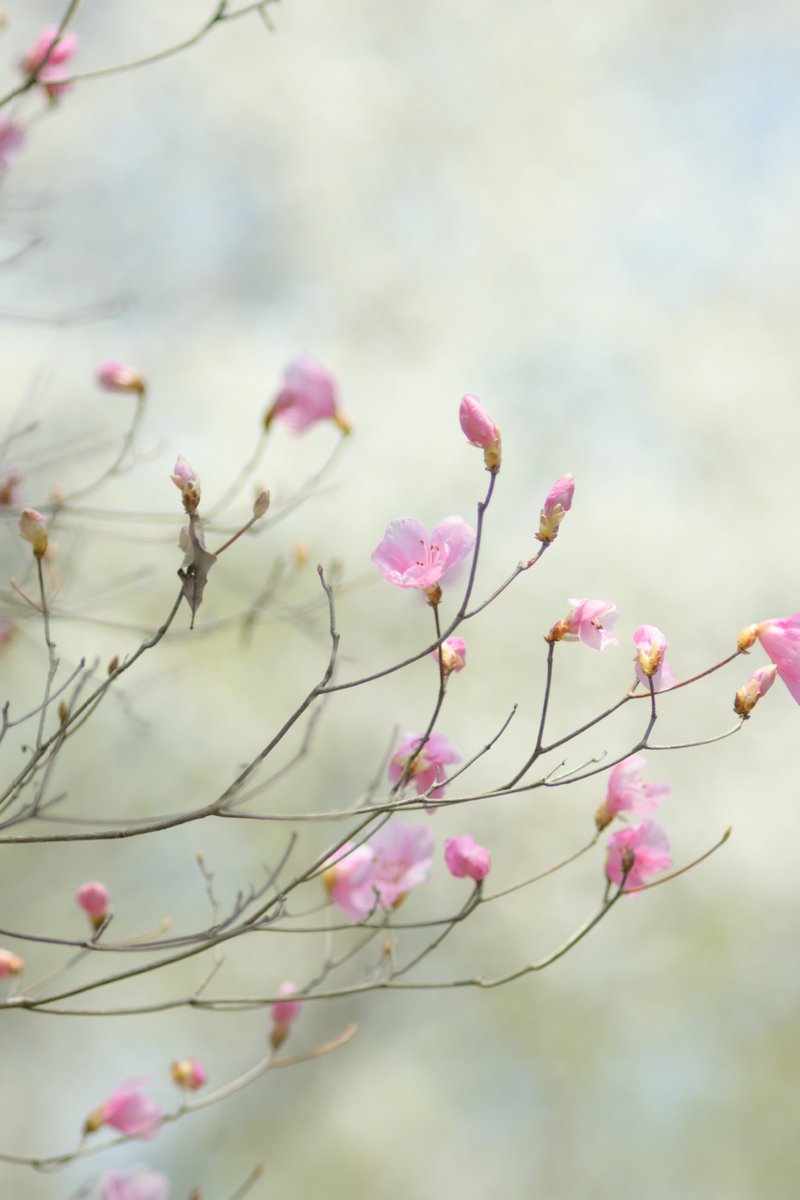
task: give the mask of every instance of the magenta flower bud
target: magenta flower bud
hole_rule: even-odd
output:
[[[546,544],[552,542],[557,535],[559,526],[566,513],[571,508],[574,491],[574,480],[572,474],[566,474],[558,479],[551,488],[546,497],[540,515],[540,525],[536,538]]]
[[[18,526],[21,537],[29,543],[33,548],[34,553],[37,558],[41,558],[47,550],[48,544],[48,535],[45,517],[35,509],[27,508],[20,513]]]
[[[446,864],[451,874],[457,878],[469,877],[478,882],[482,881],[490,871],[491,865],[491,855],[488,850],[478,845],[470,835],[464,835],[459,837],[447,839],[444,844],[444,855]]]
[[[295,998],[298,990],[296,984],[286,980],[278,989],[278,995],[283,998],[273,1003],[270,1008],[273,1025],[270,1035],[270,1043],[273,1049],[277,1050],[287,1039],[292,1025],[299,1016],[303,1006],[301,1001]]]
[[[101,386],[110,391],[125,393],[134,392],[140,395],[144,395],[146,391],[146,383],[138,371],[131,367],[116,361],[108,361],[101,364],[97,371],[97,380]]]
[[[185,458],[179,454],[170,478],[177,488],[181,491],[184,509],[188,515],[196,513],[200,501],[201,491],[200,480],[195,474],[193,469]]]
[[[81,885],[76,892],[76,900],[78,904],[88,915],[95,930],[102,927],[110,911],[110,893],[103,883],[91,881]]]
[[[35,75],[51,99],[55,100],[69,88],[69,84],[62,81],[67,64],[78,48],[78,36],[73,33],[64,33],[57,42],[58,26],[50,26],[41,33],[29,50],[20,64],[22,71],[29,77]]]
[[[23,960],[7,949],[0,949],[0,978],[17,975],[23,970],[24,966]]]
[[[460,402],[459,415],[460,425],[470,444],[483,449],[486,468],[493,473],[499,471],[501,463],[501,439],[499,430],[483,408],[477,396],[466,393]]]
[[[130,1172],[116,1171],[107,1172],[102,1178],[100,1186],[100,1200],[168,1200],[170,1187],[167,1178],[158,1172],[152,1172],[145,1169],[133,1168]]]
[[[624,888],[626,892],[639,887],[645,883],[648,876],[667,870],[673,865],[667,835],[654,820],[648,819],[638,824],[626,827],[611,835],[607,843],[606,875],[610,882],[620,887],[625,879]]]
[[[328,419],[333,420],[345,434],[350,433],[350,426],[344,417],[338,412],[336,383],[332,375],[309,355],[303,354],[292,360],[285,369],[282,388],[264,417],[265,428],[269,428],[273,420],[278,419],[295,433],[301,433],[316,422]]]
[[[675,677],[670,667],[664,660],[669,644],[663,633],[654,626],[644,625],[634,630],[633,639],[637,652],[636,659],[636,677],[642,685],[649,690],[649,680],[652,679],[654,692],[671,687],[675,682]]]
[[[778,673],[778,666],[774,665],[757,669],[747,683],[736,692],[734,702],[734,712],[747,719],[758,702],[766,693],[773,684]]]
[[[101,1105],[90,1114],[84,1125],[84,1133],[88,1134],[96,1131],[105,1124],[127,1135],[134,1135],[144,1139],[150,1139],[157,1134],[161,1117],[161,1110],[150,1098],[142,1094],[142,1090],[148,1083],[148,1079],[134,1079],[123,1084]]]
[[[0,115],[0,170],[5,170],[9,165],[9,155],[22,145],[25,138],[25,134],[21,126]]]
[[[172,1062],[170,1070],[171,1078],[179,1087],[189,1090],[196,1090],[205,1085],[208,1079],[208,1074],[203,1064],[196,1058],[186,1058]]]
[[[464,669],[466,662],[466,648],[464,639],[457,637],[452,637],[444,640],[441,644],[441,660],[446,679],[453,672],[457,673]],[[438,664],[439,658],[439,649],[434,649],[431,656]]]
[[[756,635],[770,659],[777,668],[777,672],[796,701],[800,704],[800,612],[786,618],[772,619],[759,623],[755,628]]]

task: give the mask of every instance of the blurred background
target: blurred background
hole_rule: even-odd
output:
[[[429,526],[454,513],[471,520],[488,479],[456,423],[460,395],[477,392],[503,432],[504,460],[476,588],[481,597],[533,552],[540,502],[557,475],[575,473],[575,504],[547,557],[466,630],[470,664],[451,684],[440,727],[468,757],[520,706],[507,735],[468,777],[470,791],[499,784],[526,758],[538,718],[547,631],[573,597],[605,597],[618,604],[620,645],[599,656],[578,645],[559,648],[550,730],[558,737],[616,700],[632,682],[632,629],[647,622],[666,632],[675,673],[686,678],[728,654],[742,625],[798,609],[798,572],[800,11],[787,0],[457,3],[288,0],[269,9],[273,33],[254,14],[218,27],[186,53],[145,69],[77,83],[50,115],[35,98],[18,108],[29,134],[0,183],[3,258],[35,239],[37,246],[0,272],[3,428],[21,435],[2,465],[25,467],[24,502],[80,487],[102,472],[129,420],[131,402],[94,386],[96,364],[111,357],[137,365],[151,385],[137,469],[85,502],[97,511],[66,519],[57,531],[61,614],[54,624],[63,665],[128,653],[165,617],[174,596],[180,505],[168,476],[178,452],[190,459],[213,503],[256,447],[260,421],[289,358],[306,349],[334,372],[354,434],[313,498],[225,556],[212,577],[200,625],[239,613],[301,542],[312,565],[293,569],[252,634],[179,630],[120,685],[58,764],[69,813],[115,817],[172,812],[211,801],[272,735],[323,670],[328,642],[313,563],[342,563],[340,678],[375,670],[430,640],[430,611],[379,580],[368,558],[390,518],[412,514]],[[109,1168],[143,1161],[171,1176],[174,1196],[227,1197],[257,1161],[266,1168],[253,1196],[523,1196],[723,1200],[796,1195],[798,1074],[797,706],[779,681],[738,737],[704,748],[648,755],[647,777],[673,786],[660,814],[681,866],[733,828],[732,840],[710,861],[669,886],[620,904],[598,931],[552,969],[501,990],[404,993],[308,1005],[287,1049],[306,1050],[356,1019],[359,1037],[331,1058],[283,1072],[146,1142],[43,1176],[0,1165],[2,1195],[62,1200]],[[0,1149],[44,1155],[73,1147],[85,1115],[123,1079],[147,1074],[161,1103],[174,1103],[165,1071],[170,1059],[196,1053],[220,1084],[261,1057],[267,1018],[182,1011],[101,1021],[6,1013]],[[211,921],[194,854],[203,851],[224,905],[282,853],[287,826],[216,821],[124,843],[2,849],[2,927],[81,937],[73,891],[85,878],[102,878],[114,892],[116,936],[139,934],[170,914],[181,931]],[[435,668],[423,661],[398,677],[330,699],[310,757],[255,807],[285,813],[342,808],[357,798],[397,731],[423,729],[436,693]],[[454,910],[466,892],[440,861],[444,837],[469,832],[492,850],[498,888],[546,867],[588,841],[604,778],[426,816],[438,841],[433,879],[405,902],[403,920]],[[601,847],[564,873],[482,911],[419,970],[422,980],[500,973],[546,954],[589,914],[603,893]],[[111,0],[79,7],[77,72],[109,67],[183,41],[210,16],[211,0]],[[284,978],[305,981],[319,967],[322,939],[263,935],[228,950],[217,994],[270,994]],[[37,702],[47,661],[39,627],[15,605],[7,580],[31,581],[26,553],[10,520],[2,525],[2,590],[20,633],[1,652],[3,692],[19,711]],[[708,738],[732,726],[732,696],[764,654],[662,701],[657,743]],[[276,511],[333,452],[337,431],[320,425],[299,439],[277,428],[255,478],[272,490]],[[1,47],[8,90],[28,44],[63,12],[53,0],[7,0]],[[633,744],[643,724],[633,705],[564,752],[568,768]],[[192,991],[204,970],[195,964],[85,998],[96,1007]],[[34,978],[60,961],[50,949],[9,942]],[[326,848],[338,826],[304,826],[295,862]],[[123,509],[161,515],[128,524],[102,514]],[[246,488],[230,519],[248,512]]]

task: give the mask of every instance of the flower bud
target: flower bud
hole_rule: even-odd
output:
[[[453,672],[458,673],[464,668],[466,657],[466,648],[464,640],[459,637],[452,637],[444,640],[441,644],[441,661],[444,674],[446,679]],[[439,660],[439,649],[434,649],[431,656],[438,662]]]
[[[110,912],[110,893],[103,883],[91,881],[81,885],[76,892],[76,902],[87,914],[95,930],[101,929]]]
[[[270,495],[269,491],[261,491],[256,498],[253,505],[253,517],[260,518],[265,515],[269,507],[270,501]]]
[[[451,874],[457,878],[469,877],[478,882],[482,881],[490,871],[491,863],[491,855],[489,851],[475,843],[474,839],[469,834],[460,837],[447,839],[444,844],[444,855],[446,864]]]
[[[184,457],[179,455],[176,461],[173,472],[170,477],[177,488],[181,491],[184,509],[189,516],[197,512],[201,496],[201,487],[199,478],[195,474],[193,469]]]
[[[302,1009],[302,1002],[298,999],[289,999],[297,995],[297,987],[294,983],[287,981],[282,984],[278,990],[278,995],[283,998],[272,1004],[270,1009],[273,1025],[270,1035],[270,1044],[275,1051],[284,1043],[288,1036],[292,1025],[299,1015]]]
[[[559,526],[567,511],[571,508],[574,491],[574,480],[572,474],[566,474],[558,479],[551,488],[546,497],[540,516],[540,524],[536,539],[546,544],[553,541],[557,535]]]
[[[483,408],[477,396],[466,393],[460,402],[459,417],[461,427],[470,444],[483,449],[486,468],[494,474],[501,468],[501,439],[499,430]]]
[[[17,975],[24,969],[24,961],[19,957],[8,950],[4,949],[0,949],[0,978]]]
[[[20,512],[19,523],[19,530],[21,537],[32,545],[35,556],[40,559],[48,549],[48,536],[45,518],[36,510],[27,507]]]
[[[758,636],[758,624],[753,624],[742,629],[737,638],[737,647],[739,651],[745,653],[753,646]]]
[[[202,1063],[196,1058],[187,1058],[174,1061],[171,1065],[170,1071],[172,1079],[179,1087],[189,1090],[196,1090],[205,1085],[208,1079],[208,1074]]]
[[[759,668],[745,685],[736,692],[734,702],[734,713],[747,719],[757,703],[769,689],[774,682],[778,672],[777,666],[772,665]]]
[[[109,361],[101,364],[97,372],[97,380],[100,385],[107,390],[122,393],[134,392],[143,397],[146,391],[146,384],[142,376],[134,368],[115,361]]]

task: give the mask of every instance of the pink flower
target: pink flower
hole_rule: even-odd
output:
[[[416,789],[418,795],[425,793],[436,783],[442,783],[447,775],[446,766],[461,761],[461,755],[446,736],[434,731],[408,769],[408,761],[422,742],[422,734],[407,733],[390,761],[387,778],[394,784],[398,783],[404,775],[408,774]],[[436,787],[430,794],[430,799],[440,799],[444,794],[444,787]]]
[[[662,799],[671,792],[670,786],[664,783],[646,783],[638,777],[645,766],[645,759],[640,755],[632,755],[616,765],[610,773],[606,797],[596,814],[595,819],[598,830],[602,830],[621,812],[649,813],[655,811]]]
[[[9,165],[9,153],[13,152],[23,143],[25,136],[22,127],[0,115],[0,170],[6,169]]]
[[[78,889],[76,895],[76,900],[78,904],[89,916],[95,929],[99,929],[105,921],[110,911],[110,895],[108,890],[102,883],[95,881],[83,883]]]
[[[483,408],[477,396],[466,393],[460,402],[459,415],[460,425],[470,444],[483,449],[486,468],[494,474],[499,470],[501,463],[501,439],[499,430]]]
[[[469,834],[455,838],[447,839],[444,845],[444,855],[446,864],[453,877],[469,877],[477,882],[483,880],[489,872],[491,865],[491,855],[489,851],[475,843],[474,839]]]
[[[273,419],[279,419],[295,433],[300,433],[318,421],[332,419],[344,433],[349,433],[350,426],[338,411],[336,384],[331,374],[309,355],[301,354],[290,362],[284,370],[283,385],[265,417],[265,425],[268,429]]]
[[[300,1000],[292,997],[296,997],[298,989],[294,983],[287,981],[278,988],[278,995],[286,998],[274,1002],[270,1008],[273,1026],[270,1036],[270,1043],[275,1050],[284,1043],[289,1034],[292,1025],[299,1016],[303,1006]]]
[[[367,843],[374,856],[373,876],[382,908],[387,909],[397,907],[412,888],[427,880],[430,874],[434,850],[434,838],[427,826],[407,826],[393,819],[373,834]]]
[[[441,659],[446,678],[453,672],[458,673],[464,668],[466,657],[466,648],[464,640],[459,637],[452,637],[444,640],[441,644]],[[432,651],[432,656],[437,663],[439,662],[439,649]]]
[[[64,33],[54,46],[58,31],[58,26],[50,26],[43,31],[31,47],[20,65],[27,76],[37,75],[37,81],[43,85],[52,100],[70,88],[68,83],[62,81],[65,73],[64,69],[78,47],[78,36],[73,33]]]
[[[373,884],[374,872],[374,854],[365,843],[355,848],[349,841],[328,860],[328,864],[322,875],[323,882],[332,900],[350,916],[357,920],[362,920],[379,905]]]
[[[618,615],[614,603],[597,599],[571,599],[567,601],[573,607],[566,619],[556,623],[548,636],[547,640],[552,641],[578,639],[590,648],[600,651],[609,646],[618,644],[618,638],[609,632],[616,623]]]
[[[146,384],[140,373],[131,367],[116,361],[108,361],[101,364],[97,371],[97,379],[100,385],[110,391],[126,393],[133,392],[143,396],[146,389]]]
[[[755,634],[769,657],[777,668],[777,672],[796,701],[800,704],[800,611],[789,617],[763,621],[755,627]]]
[[[101,1200],[167,1200],[169,1193],[169,1182],[164,1175],[135,1167],[131,1172],[112,1171],[105,1174],[101,1181]]]
[[[778,672],[778,667],[774,665],[757,669],[747,683],[736,692],[734,702],[734,712],[747,719],[758,702],[766,693],[774,682]]]
[[[625,827],[610,836],[607,843],[606,875],[613,884],[620,888],[625,877],[624,891],[630,891],[644,884],[648,876],[668,870],[672,864],[668,839],[662,828],[654,820],[648,819],[638,824]]]
[[[181,492],[185,511],[189,514],[195,513],[199,505],[201,494],[201,484],[193,469],[184,457],[179,454],[170,478],[175,485]]]
[[[662,632],[653,626],[645,625],[637,628],[632,636],[637,650],[636,663],[636,674],[639,681],[649,691],[649,679],[652,678],[654,691],[658,691],[671,687],[675,682],[675,676],[668,664],[663,660],[669,644]]]
[[[7,949],[0,949],[0,978],[18,974],[24,969],[24,961]]]
[[[382,540],[370,557],[388,582],[402,588],[434,589],[444,577],[468,555],[474,546],[476,534],[464,521],[455,516],[439,522],[429,537],[424,527],[413,518],[400,518],[389,523]]]
[[[36,510],[27,507],[20,513],[18,525],[20,536],[30,544],[37,558],[41,558],[47,550],[48,544],[48,535],[46,522],[44,516]]]
[[[158,1133],[161,1111],[152,1099],[142,1094],[142,1090],[148,1083],[148,1079],[135,1079],[122,1084],[106,1101],[90,1114],[85,1123],[85,1133],[94,1132],[103,1125],[111,1126],[126,1135],[134,1135],[144,1139],[150,1139]]]
[[[172,1080],[181,1088],[189,1090],[196,1090],[205,1085],[208,1080],[208,1072],[199,1059],[191,1057],[174,1061],[171,1065],[170,1072]]]
[[[536,538],[544,543],[551,543],[557,535],[558,528],[565,514],[571,509],[574,490],[574,479],[572,474],[566,474],[558,479],[551,488],[546,497],[540,515],[540,525]]]

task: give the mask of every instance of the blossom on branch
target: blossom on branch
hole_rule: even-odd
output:
[[[106,1173],[101,1180],[100,1200],[167,1200],[170,1188],[167,1178],[162,1174],[135,1167],[131,1172],[113,1171]]]
[[[490,851],[477,844],[470,835],[464,835],[459,837],[447,839],[444,844],[444,855],[446,864],[451,874],[458,878],[469,877],[478,882],[484,879],[491,869],[491,856]]]
[[[466,648],[464,639],[457,637],[450,637],[443,641],[440,648],[433,649],[432,656],[437,663],[440,661],[440,649],[442,667],[446,679],[452,673],[459,673],[466,666]]]
[[[179,454],[170,478],[175,485],[181,492],[184,509],[189,516],[197,512],[201,496],[201,484],[193,469],[183,456]]]
[[[616,623],[618,615],[615,604],[604,600],[594,599],[569,599],[568,603],[573,606],[567,617],[554,625],[545,639],[549,642],[568,640],[578,640],[593,649],[600,651],[609,646],[618,644],[619,639],[610,632]]]
[[[350,432],[350,425],[338,410],[336,384],[333,376],[310,355],[302,354],[291,360],[284,370],[283,386],[264,417],[264,426],[268,429],[274,419],[281,421],[297,435],[318,421],[330,419],[346,434]]]
[[[180,1087],[187,1090],[196,1090],[205,1085],[208,1080],[208,1072],[199,1059],[191,1057],[175,1061],[171,1064],[170,1073],[172,1080]]]
[[[420,751],[419,748],[423,740],[423,734],[407,733],[389,763],[388,778],[394,785],[402,780],[413,781],[418,795],[425,793],[435,784],[443,782],[447,775],[446,766],[461,761],[461,755],[446,736],[434,731]],[[444,794],[444,787],[436,787],[430,794],[430,799],[440,799]]]
[[[800,704],[800,611],[789,617],[784,618],[770,619],[748,627],[739,634],[738,646],[741,651],[746,651],[758,640],[775,666],[779,675],[796,701]]]
[[[278,988],[278,995],[283,998],[275,1002],[269,1007],[273,1024],[270,1036],[270,1043],[273,1049],[277,1050],[285,1041],[289,1035],[292,1025],[299,1016],[303,1006],[301,1001],[297,997],[298,987],[293,983],[287,980]]]
[[[19,957],[10,951],[5,949],[0,949],[0,979],[9,976],[14,976],[20,974],[24,967],[24,961]]]
[[[649,691],[650,685],[649,680],[652,679],[654,692],[671,687],[675,682],[675,677],[670,667],[664,660],[669,644],[663,633],[654,626],[644,625],[637,628],[632,637],[637,650],[636,661],[636,677]]]
[[[778,673],[778,668],[775,664],[757,669],[746,684],[736,691],[734,702],[734,713],[747,719],[757,703],[766,693],[773,684]]]
[[[48,532],[45,517],[38,511],[27,507],[20,513],[18,525],[20,536],[32,546],[36,558],[42,558],[48,549]]]
[[[607,843],[606,875],[609,881],[626,892],[642,886],[649,876],[668,870],[672,865],[669,842],[663,829],[651,818],[638,824],[625,827],[610,836]]]
[[[595,814],[595,820],[598,831],[604,829],[620,812],[649,813],[655,811],[663,798],[670,794],[671,788],[667,783],[647,783],[638,777],[646,764],[645,759],[640,755],[632,755],[616,765],[610,772],[606,798]]]
[[[437,524],[430,536],[420,522],[412,518],[399,518],[388,523],[383,539],[372,553],[371,558],[387,581],[400,588],[414,588],[426,591],[432,604],[439,601],[433,597],[440,593],[439,583],[472,551],[476,538],[475,531],[460,518],[450,517]]]
[[[76,34],[69,32],[58,37],[59,31],[57,26],[50,26],[43,30],[31,47],[20,64],[21,69],[28,77],[36,76],[37,80],[45,89],[50,99],[54,100],[69,89],[69,84],[64,81],[65,67],[78,48],[78,38]]]
[[[0,115],[0,170],[5,170],[9,165],[9,153],[13,152],[21,146],[25,138],[25,134],[21,126]]]
[[[393,820],[373,833],[364,845],[354,848],[348,843],[333,855],[322,878],[332,900],[357,921],[363,920],[378,908],[387,910],[398,906],[409,891],[429,878],[434,850],[434,839],[427,826],[408,826]]]
[[[150,1081],[140,1078],[128,1081],[117,1088],[107,1100],[90,1114],[85,1123],[84,1132],[88,1134],[96,1131],[104,1125],[112,1127],[124,1134],[137,1136],[143,1139],[150,1139],[157,1134],[161,1117],[161,1111],[153,1100],[143,1094],[142,1090]]]
[[[348,841],[328,860],[322,874],[322,879],[331,899],[350,916],[360,921],[378,906],[378,900],[373,883],[374,854],[365,843],[357,847]]]
[[[140,373],[131,367],[116,361],[108,361],[101,364],[97,371],[97,381],[106,390],[123,393],[134,392],[141,396],[146,393],[146,383]]]
[[[571,472],[557,479],[546,496],[540,515],[540,523],[539,530],[536,536],[538,540],[546,544],[556,539],[558,528],[566,513],[571,508],[574,492],[574,479]]]
[[[460,402],[459,417],[461,428],[471,445],[483,449],[486,468],[494,474],[501,468],[501,440],[500,431],[483,408],[477,396],[465,394]]]
[[[101,928],[110,912],[110,894],[105,885],[97,881],[91,881],[83,884],[78,888],[76,895],[76,902],[88,915],[95,930]]]

